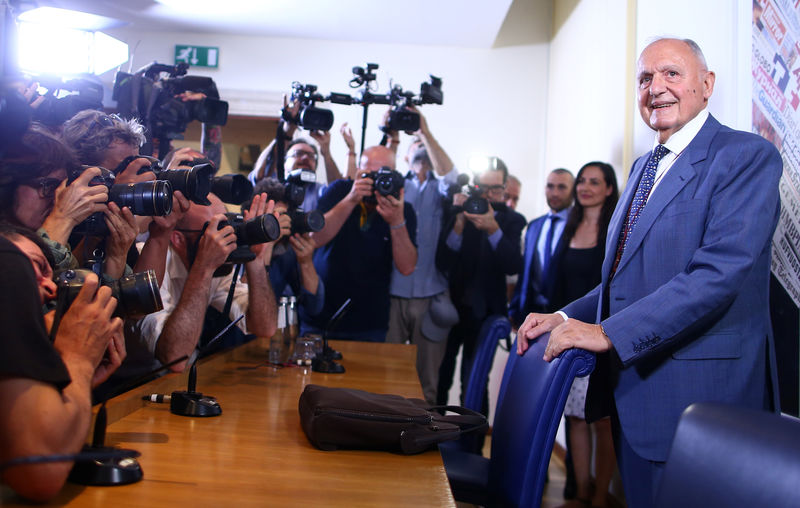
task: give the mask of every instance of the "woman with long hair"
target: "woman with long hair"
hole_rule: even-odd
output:
[[[608,225],[618,199],[618,188],[614,170],[609,164],[595,161],[585,164],[578,172],[573,190],[574,205],[568,217],[563,235],[568,245],[562,254],[554,299],[557,308],[583,296],[601,282],[601,271]],[[611,434],[610,418],[604,418],[592,424],[596,436],[595,471],[596,479],[594,493],[591,486],[592,430],[585,417],[585,403],[589,377],[576,379],[570,391],[564,413],[569,420],[568,436],[577,486],[577,497],[564,506],[607,506],[606,496],[616,463]]]

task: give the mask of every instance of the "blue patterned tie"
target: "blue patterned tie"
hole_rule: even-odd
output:
[[[669,151],[664,145],[659,144],[652,152],[645,167],[621,230],[618,243],[615,261],[611,273],[612,277],[615,272],[631,234],[637,223],[640,215],[647,201],[653,186],[658,165],[661,160]]]

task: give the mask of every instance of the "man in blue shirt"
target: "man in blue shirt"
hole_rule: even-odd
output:
[[[322,332],[335,311],[349,298],[353,305],[327,337],[334,338],[383,342],[387,333],[389,317],[389,285],[393,265],[404,275],[412,273],[417,261],[417,250],[414,243],[416,228],[416,216],[411,206],[404,203],[402,189],[398,197],[381,195],[373,189],[373,179],[368,175],[384,167],[393,169],[395,165],[395,153],[383,146],[374,146],[364,150],[357,180],[339,180],[331,184],[319,200],[318,210],[325,215],[324,229],[311,235],[318,247],[314,255],[314,264],[326,290],[325,306],[320,314],[309,319],[302,327],[313,333]]]
[[[446,277],[436,268],[435,261],[437,244],[442,227],[443,206],[442,201],[451,185],[455,184],[457,175],[452,161],[430,132],[424,117],[420,113],[420,128],[406,155],[409,170],[405,177],[404,191],[405,202],[412,205],[417,215],[417,232],[418,258],[415,272],[404,276],[396,267],[392,269],[390,292],[391,296],[389,326],[387,342],[416,344],[417,348],[416,368],[426,401],[435,406],[439,370],[446,348],[449,328],[432,325],[435,321],[431,316],[425,317],[430,311],[433,298],[449,301]],[[391,132],[393,139],[399,134]],[[424,317],[427,324],[422,326]]]

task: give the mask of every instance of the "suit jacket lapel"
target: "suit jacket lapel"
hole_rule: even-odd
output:
[[[619,237],[623,224],[640,179],[647,160],[646,156],[638,159],[634,164],[623,192],[619,200],[610,220],[607,232],[605,254],[602,272],[602,278],[604,284],[607,280],[615,259]]]
[[[616,272],[621,271],[639,247],[649,230],[667,206],[683,188],[696,174],[694,164],[706,160],[712,138],[716,133],[720,125],[713,117],[709,116],[708,120],[666,174],[661,182],[651,195],[640,216],[637,224],[631,235]]]

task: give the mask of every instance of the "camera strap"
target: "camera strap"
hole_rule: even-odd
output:
[[[235,264],[232,274],[232,278],[229,290],[223,311],[223,316],[229,316],[232,305],[232,301],[234,296],[235,288],[242,269],[243,264]]]

